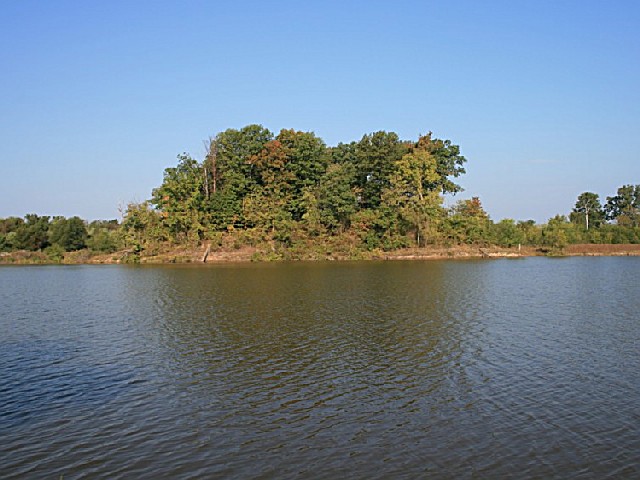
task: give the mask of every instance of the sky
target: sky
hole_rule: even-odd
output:
[[[457,144],[467,159],[467,173],[458,179],[465,191],[446,203],[478,195],[492,219],[533,219],[540,223],[557,214],[569,214],[580,192],[597,192],[603,200],[624,184],[640,184],[640,4],[637,0],[596,1],[590,0],[347,1],[63,1],[50,2],[23,0],[3,2],[0,18],[0,218],[28,214],[79,216],[88,220],[119,218],[127,203],[145,201],[161,183],[164,169],[177,165],[176,155],[186,151],[199,160],[204,156],[203,140],[224,130],[259,123],[276,133],[284,127],[313,132],[331,146],[380,130],[393,131],[406,141],[428,132]]]

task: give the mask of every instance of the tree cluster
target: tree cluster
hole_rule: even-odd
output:
[[[352,236],[370,248],[391,248],[435,242],[442,237],[440,226],[446,216],[442,195],[462,191],[455,179],[465,172],[463,165],[466,161],[458,146],[427,134],[414,141],[403,141],[395,133],[382,131],[365,135],[359,140],[329,148],[315,133],[283,129],[276,135],[260,125],[250,125],[238,130],[229,129],[208,140],[206,157],[200,162],[185,154],[179,156],[177,167],[166,168],[162,185],[154,190],[150,201],[145,204],[130,205],[124,220],[132,240],[143,241],[197,242],[218,237],[221,232],[243,231],[251,242],[272,241],[288,247],[297,241],[321,237]]]
[[[233,238],[234,245],[267,245],[283,249],[307,248],[311,245],[325,245],[326,249],[339,248],[389,250],[411,246],[466,244],[512,246],[535,245],[561,248],[568,243],[635,243],[640,241],[638,230],[640,187],[628,185],[622,187],[602,206],[597,195],[589,192],[582,194],[569,218],[560,215],[539,226],[533,220],[521,221],[505,219],[495,224],[484,210],[479,198],[460,200],[448,209],[443,206],[443,195],[461,193],[462,187],[455,182],[464,172],[465,158],[451,141],[434,138],[430,132],[414,141],[401,140],[396,133],[381,131],[364,135],[360,140],[329,147],[314,133],[283,129],[276,135],[260,125],[250,125],[238,130],[229,129],[207,140],[205,158],[200,162],[186,154],[179,155],[177,166],[165,169],[163,184],[154,190],[148,203],[130,205],[124,218],[123,227],[127,241],[141,249],[167,242],[177,244],[224,243],[224,238]]]
[[[88,224],[77,216],[67,218],[60,216],[51,217],[34,214],[27,214],[24,218],[14,217],[0,219],[0,252],[8,252],[21,250],[32,251],[43,251],[53,257],[58,258],[65,252],[70,252],[88,248],[100,252],[112,252],[120,248],[119,232],[120,226],[117,220],[105,221],[95,221]]]
[[[509,219],[493,222],[477,197],[459,200],[451,207],[444,207],[444,195],[460,193],[463,189],[456,181],[465,171],[466,159],[452,141],[434,138],[430,132],[412,141],[401,140],[396,133],[383,131],[364,135],[360,140],[331,147],[313,133],[284,128],[276,135],[260,125],[249,125],[240,129],[228,129],[206,140],[204,158],[199,161],[186,154],[179,155],[177,165],[165,170],[162,184],[153,190],[150,201],[129,204],[121,220],[86,222],[79,218],[50,217],[31,214],[21,218],[0,219],[0,252],[20,250],[45,251],[52,258],[60,258],[63,253],[86,249],[105,253],[124,250],[136,256],[144,250],[148,255],[173,246],[196,246],[204,243],[213,248],[239,248],[247,245],[274,252],[274,258],[310,258],[304,254],[315,249],[315,258],[334,252],[353,257],[366,250],[388,250],[429,245],[458,245],[462,244],[510,246],[527,245],[560,248],[573,243],[640,243],[640,185],[624,185],[603,204],[596,193],[582,192],[569,216],[559,215],[538,226],[533,220],[519,221]]]

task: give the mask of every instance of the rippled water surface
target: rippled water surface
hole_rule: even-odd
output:
[[[522,260],[144,267],[100,266],[0,267],[0,478],[16,478],[490,478],[640,478],[640,258],[531,258]]]

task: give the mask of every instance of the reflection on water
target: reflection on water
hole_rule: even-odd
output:
[[[632,478],[640,475],[640,378],[638,371],[640,258],[536,259],[510,261],[426,262],[144,267],[44,267],[0,268],[0,437],[0,477],[5,478],[155,478],[159,477],[364,478],[470,478],[505,477],[532,478]]]

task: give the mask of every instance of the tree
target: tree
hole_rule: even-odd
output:
[[[597,227],[605,220],[604,212],[597,193],[585,192],[580,194],[573,210],[570,215],[570,221],[575,224],[580,224],[585,225],[586,230],[589,230],[590,226]]]
[[[382,191],[390,186],[390,178],[395,168],[395,164],[408,150],[407,144],[401,143],[397,134],[392,132],[379,131],[375,133],[363,136],[356,146],[355,150],[356,172],[356,179],[360,194],[360,200],[361,208],[377,208],[380,204]]]
[[[118,249],[119,243],[118,235],[120,227],[117,220],[95,220],[90,223],[87,228],[89,235],[87,242],[87,246],[92,250],[107,253],[114,252]]]
[[[207,155],[203,164],[204,177],[203,182],[203,191],[206,202],[206,211],[210,225],[217,230],[224,230],[233,226],[245,226],[244,209],[244,200],[260,180],[260,175],[251,159],[262,151],[268,141],[273,140],[273,134],[267,129],[259,125],[249,125],[239,130],[228,129],[218,134],[213,140],[209,139]]]
[[[334,147],[330,147],[327,149],[330,159],[330,164],[348,164],[354,167],[358,164],[358,159],[357,155],[358,149],[358,142],[351,142],[347,144],[341,143]]]
[[[436,170],[437,174],[431,187],[434,189],[438,189],[444,194],[455,194],[463,190],[461,186],[453,182],[450,177],[456,178],[467,172],[463,167],[466,161],[465,157],[461,155],[459,146],[452,144],[450,140],[433,139],[431,131],[428,134],[420,137],[416,145],[416,149],[422,149],[434,156],[436,160]]]
[[[278,140],[273,140],[266,143],[263,149],[257,154],[252,156],[249,161],[257,177],[256,182],[249,195],[243,197],[243,213],[248,225],[267,230],[272,234],[276,234],[278,224],[286,223],[288,228],[291,218],[290,204],[294,187],[295,174],[287,167],[290,160],[290,148]]]
[[[201,165],[186,153],[178,156],[179,161],[177,166],[165,169],[163,184],[152,192],[152,203],[162,214],[163,224],[167,227],[170,234],[176,240],[183,236],[192,241],[198,241],[204,229],[203,225],[205,209],[204,182]]]
[[[617,195],[611,197],[607,197],[607,202],[604,209],[609,220],[615,220],[620,225],[635,227],[640,226],[640,185],[624,185],[617,190]]]
[[[48,233],[50,216],[40,216],[36,214],[27,214],[25,217],[25,223],[19,226],[16,231],[16,235],[14,241],[15,247],[19,249],[32,250],[32,251],[44,249],[49,245]]]
[[[431,230],[432,222],[437,218],[442,202],[439,192],[431,187],[438,177],[436,158],[424,149],[417,149],[405,155],[395,163],[395,170],[391,177],[390,187],[383,192],[383,202],[399,214],[400,219],[406,223],[409,228],[415,229],[417,246],[420,246],[424,240],[427,233]]]
[[[470,199],[460,200],[450,209],[450,213],[447,219],[447,233],[450,240],[461,243],[487,243],[491,241],[491,222],[488,215],[482,206],[479,197],[473,197]]]
[[[555,248],[562,249],[569,243],[571,243],[569,235],[571,226],[567,219],[564,215],[557,215],[550,219],[542,232],[542,240],[544,244]]]
[[[141,203],[129,203],[124,214],[121,228],[123,237],[123,242],[125,247],[133,247],[135,250],[140,251],[149,245],[167,240],[165,233],[166,229],[162,224],[163,212],[160,213],[150,207],[149,202]]]
[[[523,230],[516,225],[516,222],[512,219],[504,219],[494,225],[493,229],[495,233],[495,240],[498,245],[510,247],[524,243],[525,237]]]
[[[523,243],[533,245],[541,243],[542,229],[538,226],[536,224],[535,220],[521,220],[517,222],[517,226],[518,230],[522,233],[523,239]]]
[[[51,244],[57,245],[66,251],[73,251],[85,248],[87,244],[88,234],[86,226],[84,222],[81,218],[75,216],[68,219],[61,217],[54,218],[49,229],[49,235]]]
[[[357,210],[357,189],[353,186],[355,182],[355,168],[353,164],[346,163],[344,164],[333,164],[327,169],[326,173],[322,178],[319,185],[313,191],[317,202],[316,204],[319,211],[320,222],[331,231],[346,230],[350,225],[351,217]]]
[[[138,228],[139,221],[154,228],[156,238],[163,236],[175,242],[196,241],[219,236],[215,231],[233,231],[238,228],[255,229],[256,236],[243,233],[244,238],[260,238],[295,242],[303,235],[312,235],[345,233],[354,238],[359,234],[369,247],[393,248],[398,245],[409,245],[409,234],[414,234],[419,245],[429,237],[436,238],[443,211],[441,195],[463,190],[452,181],[464,172],[463,164],[466,160],[460,153],[459,147],[446,140],[433,139],[430,133],[415,141],[401,141],[396,133],[381,131],[366,135],[359,141],[328,148],[314,133],[283,129],[275,136],[261,125],[250,125],[240,129],[228,129],[205,141],[206,154],[201,164],[186,154],[178,156],[178,166],[166,169],[162,185],[154,190],[151,202],[155,210],[140,206],[131,210],[123,229],[140,238],[148,236],[146,230]],[[471,211],[460,217],[476,218]]]
[[[476,218],[481,219],[488,219],[489,217],[487,213],[484,209],[479,198],[480,197],[472,197],[471,199],[459,200],[452,208],[452,213],[455,215],[460,215],[464,217]]]
[[[17,217],[9,217],[4,219],[0,219],[0,251],[9,251],[17,248],[16,241],[17,231],[24,227],[24,219]]]
[[[259,125],[247,125],[240,130],[228,129],[218,134],[215,139],[216,179],[216,190],[225,189],[233,193],[238,200],[248,193],[252,187],[258,180],[259,174],[255,171],[250,159],[261,151],[267,142],[273,140],[273,134],[267,129]]]
[[[207,151],[202,167],[203,169],[203,173],[204,193],[207,200],[211,199],[211,196],[216,194],[217,191],[218,179],[217,158],[218,144],[215,138],[209,137],[205,144]]]
[[[314,133],[283,129],[276,138],[286,153],[287,159],[285,168],[287,172],[291,187],[290,210],[294,219],[299,221],[304,214],[304,202],[302,202],[303,193],[306,189],[316,187],[326,171],[328,163],[328,157],[325,144],[320,138],[316,137]]]

